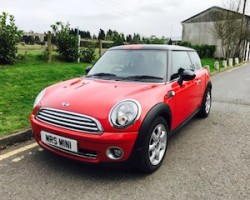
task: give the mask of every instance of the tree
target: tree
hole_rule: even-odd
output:
[[[166,40],[168,40],[164,37],[160,38],[157,38],[157,37],[153,35],[148,38],[142,38],[142,42],[146,44],[166,44]]]
[[[110,29],[109,29],[106,34],[106,40],[111,41],[112,41],[112,39],[113,31]]]
[[[65,26],[62,22],[56,22],[56,24],[55,25],[51,25],[51,27],[55,36],[56,44],[59,53],[63,58],[64,60],[69,62],[73,62],[77,60],[79,56],[78,45],[78,39],[77,35],[72,33],[70,28],[70,24],[68,22]]]
[[[113,39],[114,43],[112,44],[115,46],[123,45],[124,43],[123,35],[121,34],[116,34]]]
[[[131,43],[136,44],[140,44],[141,42],[141,38],[139,34],[137,33],[136,35],[135,32],[132,40]]]
[[[17,57],[17,45],[20,40],[21,40],[22,36],[22,31],[18,30],[17,26],[15,24],[15,20],[13,15],[8,15],[7,13],[3,12],[1,16],[0,14],[0,63],[3,64],[13,64],[15,61]]]
[[[132,34],[131,36],[130,34],[126,36],[126,41],[127,43],[131,43],[132,41]]]
[[[243,6],[243,10],[241,22],[240,33],[241,33],[238,41],[238,45],[236,47],[236,56],[239,57],[238,52],[240,52],[240,48],[242,44],[243,40],[247,39],[248,37],[248,32],[247,34],[248,30],[247,25],[245,22],[245,15],[247,0],[244,0]],[[240,2],[239,5],[240,7]]]
[[[247,23],[245,15],[245,6],[247,1],[245,0],[244,1],[243,7],[243,11],[242,15],[240,12],[240,8],[243,1],[239,1],[238,4],[233,3],[235,2],[230,1],[230,10],[226,10],[226,9],[222,12],[218,12],[213,14],[214,27],[212,31],[216,37],[220,40],[222,48],[223,53],[225,58],[236,57],[242,57],[240,50],[242,47],[243,42],[247,37]]]
[[[82,55],[81,60],[84,62],[88,63],[92,63],[95,59],[95,48],[93,44],[91,45],[90,45],[82,51]]]
[[[98,37],[98,40],[105,40],[105,34],[104,30],[100,29]]]

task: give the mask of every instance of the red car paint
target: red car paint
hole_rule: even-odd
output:
[[[178,84],[177,80],[169,80],[169,76],[162,82],[149,81],[107,80],[101,78],[91,77],[87,77],[77,78],[53,85],[47,88],[42,98],[35,107],[30,117],[31,124],[35,140],[44,148],[60,155],[73,159],[89,163],[112,162],[120,162],[128,160],[133,150],[136,141],[138,137],[138,133],[145,118],[152,108],[159,103],[164,103],[171,109],[171,123],[169,127],[170,131],[173,131],[197,110],[201,107],[203,96],[210,79],[209,72],[205,69],[201,68],[195,72],[196,76],[193,80],[188,81],[184,81],[182,85]],[[41,108],[49,108],[66,111],[66,112],[82,114],[94,118],[100,123],[102,130],[97,133],[84,132],[72,130],[41,121],[36,116]],[[137,101],[141,106],[141,112],[139,117],[135,122],[128,126],[123,128],[118,128],[112,125],[109,118],[110,113],[113,107],[120,101],[130,99]],[[78,151],[88,152],[83,156],[76,153],[70,152],[44,143],[41,139],[41,130],[50,133],[77,141],[77,145]],[[110,159],[107,155],[107,149],[111,147],[118,147],[122,149],[124,155],[119,159]],[[119,50],[133,50],[138,49],[142,50],[146,47],[141,45],[128,46],[120,47]],[[146,46],[149,49],[157,49],[157,46]],[[162,48],[167,52],[172,51],[171,46],[166,49]],[[96,155],[93,157],[85,156],[92,153]],[[170,65],[168,61],[168,70]]]

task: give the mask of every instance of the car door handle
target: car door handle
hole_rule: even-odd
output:
[[[196,84],[198,85],[202,82],[200,81],[202,80],[198,79],[194,81],[196,82]]]
[[[169,99],[170,99],[175,96],[175,92],[173,91],[169,91],[166,96],[168,100]]]

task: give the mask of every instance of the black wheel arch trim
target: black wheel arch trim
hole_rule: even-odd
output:
[[[203,99],[202,97],[201,107],[204,102],[204,98],[209,87],[211,91],[212,89],[212,85],[211,81],[209,81],[206,86],[206,89],[204,90]]]
[[[154,119],[159,116],[163,117],[166,121],[168,125],[169,131],[171,130],[172,117],[170,108],[167,104],[163,103],[158,103],[153,107],[151,108],[145,117],[140,127],[136,141],[134,146],[134,150],[140,150],[142,146],[143,140],[147,131],[149,128]]]
[[[212,82],[210,81],[209,80],[206,86],[206,88],[204,92],[205,93],[206,92],[208,88],[212,89]]]

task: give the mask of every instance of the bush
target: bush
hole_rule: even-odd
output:
[[[90,46],[88,47],[82,51],[81,61],[82,60],[84,62],[88,63],[92,63],[95,59],[95,48],[92,46]]]
[[[214,57],[214,55],[216,48],[214,45],[197,45],[193,46],[193,47],[197,52],[201,58],[212,57]]]
[[[58,53],[60,54],[65,61],[69,62],[73,62],[77,60],[79,56],[78,45],[78,39],[77,35],[73,35],[70,31],[70,25],[68,22],[65,26],[62,22],[58,22],[54,25],[51,25],[52,28],[55,35],[56,44]]]
[[[1,16],[0,14],[0,63],[3,64],[13,64],[15,61],[17,57],[17,45],[20,40],[21,40],[22,36],[22,31],[18,30],[17,26],[15,24],[15,20],[13,15],[8,15],[7,13],[3,12]]]
[[[192,44],[190,42],[186,41],[181,41],[176,44],[182,46],[187,47],[192,47]]]
[[[188,47],[195,49],[201,58],[206,58],[210,57],[210,58],[214,57],[215,49],[216,51],[216,46],[214,45],[193,45],[189,42],[185,41],[180,41],[182,42],[178,42],[178,45]]]

